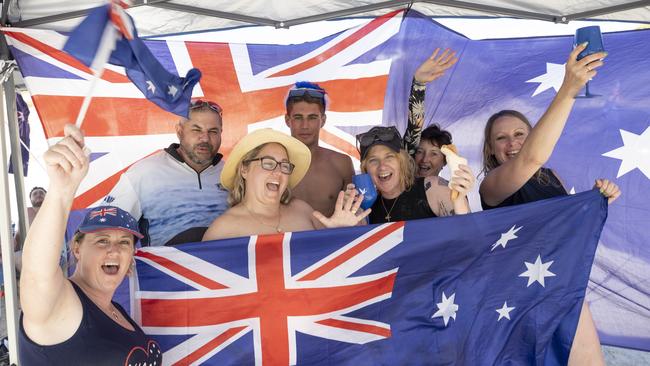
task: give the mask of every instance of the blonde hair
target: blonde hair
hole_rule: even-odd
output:
[[[415,162],[405,149],[400,149],[399,153],[397,153],[398,160],[400,164],[399,175],[399,182],[400,188],[402,192],[409,190],[413,186],[415,179],[415,175],[416,167]],[[361,163],[361,170],[363,173],[367,173],[367,158],[370,154],[375,146],[370,147]]]
[[[242,167],[250,165],[250,159],[255,159],[261,150],[269,143],[265,143],[256,147],[245,154],[238,163],[235,172],[233,183],[233,189],[229,191],[228,199],[227,200],[230,207],[235,206],[243,201],[246,193],[245,180],[242,175],[241,172]],[[291,199],[291,192],[288,186],[284,192],[283,192],[280,200],[281,204],[288,204]]]

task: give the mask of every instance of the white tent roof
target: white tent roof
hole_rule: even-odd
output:
[[[264,25],[282,28],[315,21],[354,16],[376,16],[389,10],[408,6],[411,2],[414,9],[428,16],[449,17],[511,17],[542,20],[560,23],[583,19],[614,20],[650,23],[650,0],[633,1],[629,0],[533,0],[506,1],[502,0],[466,1],[446,0],[411,1],[403,0],[382,1],[374,0],[253,0],[238,1],[225,0],[134,0],[129,12],[133,17],[142,36],[220,29],[245,25]],[[105,2],[104,0],[7,0],[3,6],[9,23],[18,27],[36,27],[63,30],[71,29],[89,9]]]

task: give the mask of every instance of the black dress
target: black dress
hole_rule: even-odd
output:
[[[385,199],[379,196],[373,205],[372,210],[369,216],[369,220],[370,224],[392,222],[437,217],[431,209],[427,200],[424,184],[424,178],[416,178],[412,187],[408,190],[404,192],[394,199]]]

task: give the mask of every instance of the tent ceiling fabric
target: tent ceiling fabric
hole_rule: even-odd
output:
[[[253,24],[283,27],[314,21],[353,16],[375,16],[393,9],[407,6],[410,1],[400,0],[387,1],[377,0],[253,0],[240,1],[224,0],[135,0],[129,12],[134,18],[140,34],[144,36],[219,29]],[[562,22],[580,19],[614,20],[650,23],[650,0],[545,0],[523,0],[513,1],[495,0],[483,1],[430,0],[426,1],[414,1],[413,9],[429,16],[475,17],[479,16],[498,17],[506,16]],[[75,26],[88,9],[103,4],[103,0],[10,0],[8,21],[15,26],[67,30]]]

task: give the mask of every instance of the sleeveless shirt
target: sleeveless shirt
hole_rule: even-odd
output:
[[[490,206],[484,202],[481,196],[481,203],[483,210],[512,206],[554,197],[567,195],[566,191],[559,180],[552,171],[551,169],[545,168],[541,168],[543,174],[547,175],[550,178],[548,184],[541,184],[535,176],[531,177],[521,188],[496,206]]]
[[[380,195],[372,206],[372,210],[369,216],[369,220],[370,224],[392,222],[437,217],[431,209],[427,200],[424,184],[424,178],[416,178],[412,186],[409,190],[402,192],[396,199],[385,199]],[[390,220],[385,219],[390,214]]]
[[[79,327],[70,338],[58,344],[45,346],[37,344],[26,335],[23,325],[23,318],[21,313],[18,341],[19,345],[19,358],[22,365],[130,365],[143,365],[162,365],[162,351],[157,343],[152,339],[145,335],[141,328],[134,322],[120,305],[114,302],[114,306],[133,327],[134,331],[129,330],[119,325],[101,310],[75,283],[71,282],[81,302],[83,311],[82,319]]]

